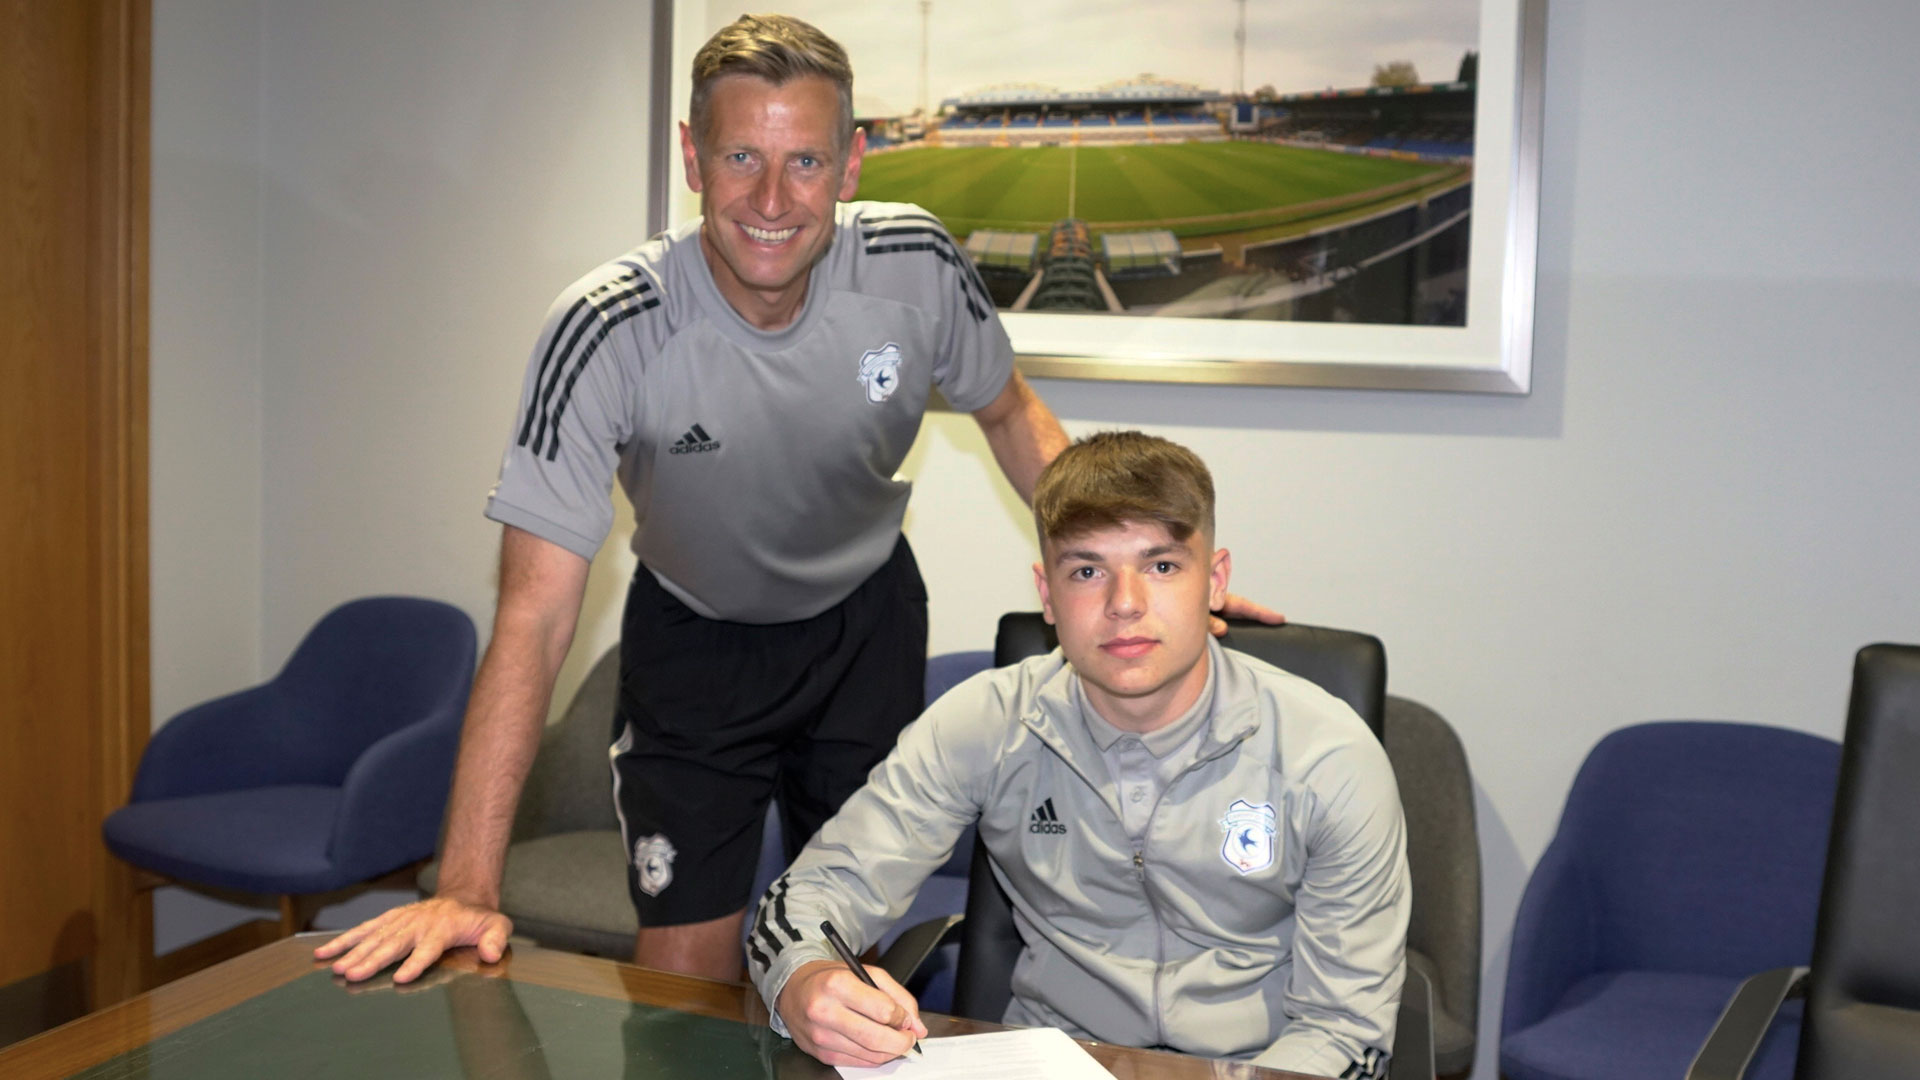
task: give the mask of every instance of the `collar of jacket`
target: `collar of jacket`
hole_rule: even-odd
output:
[[[1097,788],[1105,787],[1106,767],[1075,701],[1076,674],[1057,647],[1053,653],[1061,661],[1055,672],[1038,687],[1020,721]],[[1214,673],[1215,685],[1207,732],[1194,759],[1196,765],[1225,754],[1257,730],[1260,720],[1259,700],[1249,676],[1217,640],[1210,636],[1206,645]]]

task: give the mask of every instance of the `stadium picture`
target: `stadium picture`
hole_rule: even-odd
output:
[[[898,0],[886,4],[801,0],[783,9],[816,23],[848,47],[856,74],[855,112],[869,142],[857,198],[918,203],[939,217],[966,252],[1000,308],[1011,311],[1456,326],[1465,324],[1473,165],[1477,7],[1475,0],[1440,0],[1419,6],[1418,25],[1405,24],[1407,7],[1362,0],[1216,0],[1201,7],[1174,3],[1019,5],[990,0],[946,10],[952,0]]]

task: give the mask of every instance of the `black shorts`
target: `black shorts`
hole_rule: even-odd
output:
[[[613,732],[614,794],[628,856],[630,892],[642,926],[679,925],[713,919],[742,909],[749,903],[768,799],[777,797],[789,861],[891,750],[899,732],[922,711],[927,632],[926,591],[904,536],[887,562],[837,606],[804,621],[759,625],[704,619],[662,588],[645,567],[638,568],[627,599],[621,640],[621,685]]]

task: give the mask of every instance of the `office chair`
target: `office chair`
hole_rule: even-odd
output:
[[[231,952],[304,929],[319,908],[430,856],[436,843],[475,662],[476,633],[466,613],[444,602],[408,597],[375,597],[344,603],[317,622],[272,681],[183,711],[154,733],[142,758],[128,804],[105,818],[102,835],[113,854],[147,872],[143,887],[172,883],[281,899],[278,925],[246,926]],[[161,959],[162,976],[184,974]]]
[[[1432,983],[1432,1021],[1436,1073],[1450,1077],[1469,1073],[1476,1051],[1481,955],[1481,873],[1472,777],[1463,746],[1453,729],[1439,714],[1419,702],[1389,695],[1385,705],[1382,741],[1396,777],[1407,826],[1407,852],[1413,896],[1407,939],[1407,963]]]
[[[1011,902],[992,874],[987,849],[976,838],[972,848],[969,892],[964,914],[918,925],[900,935],[880,963],[898,982],[907,983],[925,954],[957,934],[960,944],[952,1011],[958,1016],[1000,1022],[1010,1001],[1012,971],[1024,946],[1014,923]],[[1346,701],[1378,736],[1384,727],[1386,664],[1383,644],[1370,635],[1297,624],[1268,625],[1246,620],[1229,620],[1229,632],[1222,643],[1309,679]],[[1433,1077],[1432,993],[1425,974],[1409,963],[1391,1069],[1395,1080]],[[1037,611],[1003,615],[996,638],[995,666],[1005,666],[1057,647],[1055,631]]]
[[[1682,1076],[1739,981],[1758,970],[1808,963],[1841,749],[1834,741],[1784,729],[1720,722],[1660,722],[1632,726],[1610,733],[1593,748],[1574,779],[1556,834],[1530,876],[1516,915],[1501,1024],[1500,1071],[1507,1080],[1634,1079]],[[1792,1043],[1784,1038],[1756,1076],[1785,1077]]]
[[[543,947],[624,960],[631,958],[638,925],[628,890],[624,847],[612,798],[608,752],[619,689],[619,648],[617,642],[595,662],[559,721],[546,728],[516,811],[502,884],[501,910],[514,921],[514,933]],[[990,655],[984,651],[936,655],[928,659],[926,679],[927,702],[987,665]],[[776,805],[768,808],[754,900],[789,862]],[[917,902],[914,913],[923,917],[960,907],[966,885],[958,866],[933,883],[927,899]],[[432,895],[437,885],[437,860],[419,874],[416,885],[422,897]]]
[[[595,661],[559,721],[545,728],[516,809],[501,886],[500,910],[513,920],[515,934],[543,947],[625,960],[632,958],[637,922],[627,890],[625,853],[612,799],[608,751],[619,687],[619,652],[617,643]],[[439,863],[436,858],[416,878],[422,897],[436,891]]]
[[[1745,1075],[1783,1001],[1791,995],[1806,994],[1793,1073],[1796,1080],[1890,1080],[1920,1076],[1920,840],[1920,803],[1912,787],[1920,769],[1920,646],[1880,644],[1857,653],[1811,967],[1789,966],[1753,976],[1740,987],[1689,1069],[1688,1080],[1737,1080]]]

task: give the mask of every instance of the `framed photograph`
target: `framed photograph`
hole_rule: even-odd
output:
[[[1530,381],[1545,0],[1219,0],[1201,9],[1173,0],[1146,0],[1117,9],[1091,0],[787,0],[779,10],[815,24],[847,48],[853,65],[856,121],[868,137],[858,198],[918,203],[942,219],[989,288],[1028,375],[1145,381],[1453,390],[1526,394]],[[681,172],[676,123],[687,115],[692,55],[741,9],[713,0],[655,0],[652,181],[654,224],[665,228],[700,212]]]

